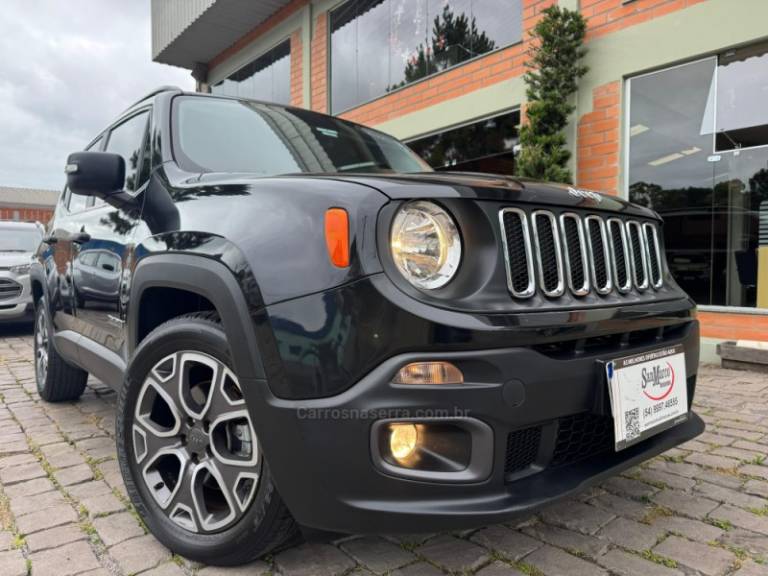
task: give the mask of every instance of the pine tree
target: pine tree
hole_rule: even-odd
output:
[[[420,45],[415,56],[407,63],[405,71],[405,80],[401,86],[441,71],[461,62],[491,51],[497,48],[495,42],[487,36],[485,32],[478,29],[475,18],[462,13],[456,17],[450,5],[445,5],[442,14],[435,17],[432,32],[432,38],[428,46]]]
[[[583,46],[586,29],[586,22],[579,12],[554,5],[543,11],[544,16],[536,25],[532,33],[532,47],[529,52],[528,70],[525,75],[527,102],[526,114],[527,122],[523,124],[520,135],[521,151],[516,166],[518,175],[547,181],[571,183],[572,177],[567,165],[571,155],[566,148],[566,137],[564,131],[568,124],[569,117],[575,110],[570,97],[577,91],[579,79],[589,70],[581,62],[587,51]]]

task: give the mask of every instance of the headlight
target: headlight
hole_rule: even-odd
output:
[[[460,264],[462,248],[458,228],[447,211],[432,202],[416,201],[405,205],[395,216],[391,236],[391,249],[394,260],[400,272],[412,285],[423,289],[435,289],[446,285],[454,276]]]
[[[24,275],[29,273],[31,265],[29,264],[22,264],[24,265],[19,265],[10,267],[10,271],[18,275]]]

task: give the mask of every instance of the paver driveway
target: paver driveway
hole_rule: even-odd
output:
[[[330,542],[304,544],[247,567],[229,570],[200,566],[173,555],[145,532],[128,505],[115,457],[113,437],[115,394],[93,380],[79,403],[52,405],[39,401],[33,380],[32,347],[28,329],[0,328],[0,575],[125,575],[139,573],[150,575],[276,574],[291,575],[380,574],[427,576],[448,573],[475,573],[484,576],[520,574],[662,576],[688,574],[753,576],[768,575],[768,428],[768,376],[707,367],[700,374],[697,405],[709,428],[703,436],[572,500],[566,501],[512,524],[492,526],[466,533],[397,537],[350,537]]]

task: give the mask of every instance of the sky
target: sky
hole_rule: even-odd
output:
[[[134,102],[158,86],[175,85],[185,89],[195,89],[189,70],[153,63],[151,57],[150,0],[3,0],[0,18],[0,186],[39,188],[61,190],[64,184],[63,168],[68,154],[82,149],[117,116]]]

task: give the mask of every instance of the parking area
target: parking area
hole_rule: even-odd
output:
[[[148,535],[128,503],[116,460],[113,435],[116,395],[98,382],[91,381],[80,403],[53,405],[41,402],[35,390],[30,328],[0,327],[0,576],[130,575],[139,573],[155,576],[232,574],[237,575],[311,575],[382,574],[421,576],[445,574],[581,576],[585,575],[657,576],[691,575],[768,576],[768,375],[705,367],[700,374],[696,404],[709,429],[703,436],[596,488],[517,522],[454,534],[354,537],[303,544],[246,567],[227,569],[204,567],[174,555]]]

